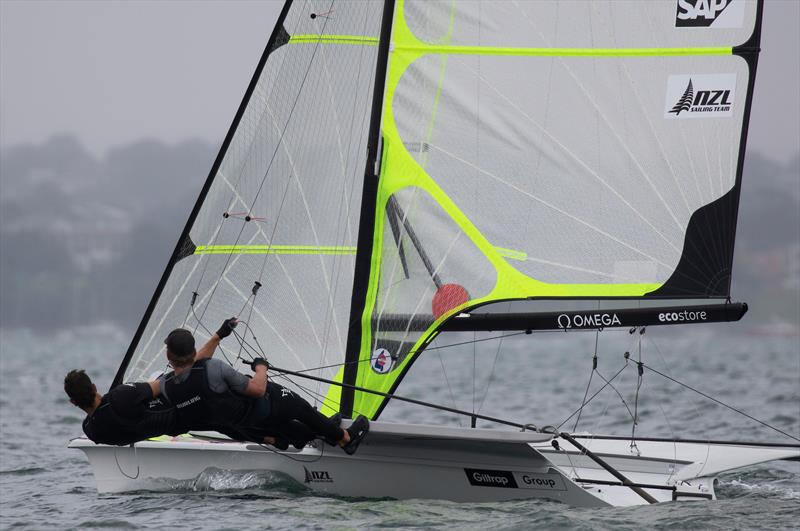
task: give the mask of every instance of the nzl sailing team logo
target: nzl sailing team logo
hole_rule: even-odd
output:
[[[734,28],[741,27],[744,19],[744,0],[677,0],[676,27],[701,27],[724,28]]]
[[[714,117],[732,117],[735,100],[736,74],[705,74],[703,75],[674,75],[669,77],[667,84],[664,117],[672,119]]]
[[[371,367],[377,374],[386,374],[392,369],[394,361],[388,350],[384,348],[378,348],[372,353],[371,362]]]
[[[305,474],[305,483],[332,483],[333,479],[328,471],[314,470],[310,470],[303,466]]]

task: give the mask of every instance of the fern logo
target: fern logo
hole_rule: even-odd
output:
[[[664,117],[668,119],[709,118],[733,117],[735,108],[736,74],[692,74],[690,75],[673,75],[668,77],[665,98]]]
[[[678,115],[683,111],[687,111],[691,108],[694,98],[694,94],[692,82],[690,77],[688,85],[682,96],[674,106],[669,112]]]
[[[311,471],[304,466],[305,479],[304,480],[305,483],[332,483],[333,479],[328,471],[319,471],[315,470]]]

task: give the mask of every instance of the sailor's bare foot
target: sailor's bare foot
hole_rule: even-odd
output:
[[[263,442],[266,444],[274,446],[276,443],[276,437],[266,436],[263,438]]]
[[[350,435],[348,431],[343,429],[342,431],[344,435],[342,439],[338,441],[338,445],[339,447],[343,447],[348,443],[350,442]]]

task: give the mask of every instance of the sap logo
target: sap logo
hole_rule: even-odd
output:
[[[673,323],[688,322],[707,321],[707,311],[695,311],[685,310],[680,312],[674,312],[660,313],[658,316],[660,322],[669,322]]]
[[[616,314],[599,313],[593,314],[576,314],[571,316],[568,314],[560,314],[557,318],[558,327],[562,329],[579,328],[600,328],[610,326],[621,326],[621,322]]]
[[[676,27],[722,27],[726,28],[741,27],[744,13],[744,0],[677,0]]]
[[[305,483],[332,483],[333,480],[328,471],[310,471],[305,467],[303,467],[305,472]]]
[[[699,74],[690,76],[686,75],[669,76],[667,85],[665,107],[665,118],[680,118],[727,117],[733,115],[735,102],[736,80],[736,74]]]
[[[519,488],[513,474],[507,471],[472,469],[465,468],[465,473],[470,484],[474,486],[492,487],[507,488]]]

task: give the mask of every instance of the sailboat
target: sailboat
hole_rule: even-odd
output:
[[[163,488],[166,480],[191,480],[208,468],[280,472],[320,492],[357,497],[432,498],[474,502],[539,497],[583,507],[622,506],[691,499],[714,499],[717,474],[770,460],[800,458],[799,444],[665,439],[570,433],[467,412],[402,396],[403,380],[437,335],[460,331],[609,330],[738,321],[748,306],[730,300],[731,271],[746,140],[759,49],[763,1],[660,0],[643,2],[442,0],[287,0],[224,142],[112,384],[149,379],[166,369],[163,339],[175,327],[189,328],[202,340],[215,325],[234,314],[242,320],[236,340],[216,354],[242,371],[251,356],[265,356],[272,366],[270,376],[304,396],[323,413],[370,417],[371,431],[354,456],[317,443],[287,452],[206,432],[156,438],[118,449],[79,438],[69,444],[88,455],[100,493]],[[393,399],[471,416],[472,428],[383,422],[379,416]],[[549,301],[550,311],[506,311],[496,309],[509,301]],[[568,309],[576,301],[593,301],[595,310]]]

